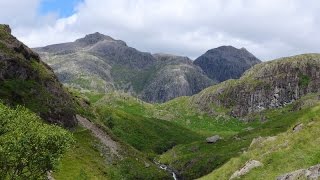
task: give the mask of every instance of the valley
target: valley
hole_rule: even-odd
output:
[[[262,62],[244,48],[239,49],[229,46],[224,46],[212,49],[193,61],[187,57],[165,54],[153,54],[139,51],[129,46],[124,42],[99,33],[90,34],[73,42],[31,49],[14,37],[9,26],[0,24],[0,165],[0,179],[46,179],[48,171],[54,179],[207,179],[276,179],[288,176],[296,178],[319,178],[320,151],[319,147],[320,109],[320,54],[305,54]],[[218,137],[215,141],[207,139],[211,137]]]

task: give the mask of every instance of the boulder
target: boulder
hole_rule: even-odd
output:
[[[247,162],[246,163],[242,168],[238,170],[234,173],[233,174],[230,178],[229,180],[237,178],[244,175],[248,173],[253,169],[255,168],[263,165],[262,163],[256,160],[251,160]]]
[[[206,142],[209,143],[215,143],[222,138],[218,135],[217,135],[210,137],[206,138]]]
[[[298,124],[293,128],[293,132],[296,132],[294,133],[301,131],[303,128],[303,124],[301,123],[299,124]]]
[[[302,169],[291,172],[277,177],[277,180],[296,180],[300,179],[315,180],[320,178],[320,164],[313,166],[307,169]]]

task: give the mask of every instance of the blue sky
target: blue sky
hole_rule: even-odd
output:
[[[74,9],[77,4],[83,0],[42,0],[39,8],[39,12],[42,16],[43,15],[53,12],[58,14],[60,18],[61,17],[66,17],[71,15],[74,13]]]

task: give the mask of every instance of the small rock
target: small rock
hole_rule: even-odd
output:
[[[254,129],[255,128],[249,127],[248,127],[243,130],[248,131],[250,131]]]
[[[215,143],[222,138],[218,135],[217,135],[210,137],[206,138],[206,142],[209,143]]]
[[[256,160],[251,160],[247,162],[246,163],[242,168],[238,170],[231,176],[229,180],[237,178],[246,174],[251,171],[251,170],[255,168],[263,165],[262,163]]]
[[[293,132],[296,132],[294,133],[301,131],[303,128],[303,124],[301,123],[297,125],[293,128]]]
[[[150,164],[146,162],[145,163],[145,167],[148,168],[150,167]]]

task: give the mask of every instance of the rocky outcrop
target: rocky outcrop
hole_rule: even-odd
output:
[[[210,137],[206,138],[206,142],[211,144],[214,143],[215,143],[221,139],[222,138],[218,135],[217,135]]]
[[[251,160],[247,162],[246,163],[241,169],[240,169],[235,172],[230,178],[230,180],[232,179],[239,178],[239,177],[244,175],[248,173],[253,169],[259,167],[263,165],[261,162],[255,160]]]
[[[73,100],[69,94],[65,91],[50,67],[41,61],[37,53],[34,52],[10,34],[11,31],[8,25],[0,25],[0,100],[9,105],[23,105],[40,115],[44,119],[51,123],[62,125],[68,127],[72,127],[76,125],[76,120],[74,114]]]
[[[277,176],[277,180],[295,180],[304,179],[311,180],[315,180],[320,178],[320,164],[313,166],[307,169],[302,169],[292,172],[282,175],[278,177]]]
[[[206,73],[208,77],[219,82],[221,82],[230,79],[236,79],[240,77],[246,70],[250,68],[256,64],[262,62],[244,48],[238,49],[231,46],[222,46],[217,48],[209,50],[206,53],[199,57],[194,61],[194,64],[199,66]]]
[[[320,54],[303,54],[305,55],[300,55],[276,60],[259,64],[249,70],[238,80],[230,80],[215,86],[208,88],[192,98],[193,103],[203,111],[208,112],[216,111],[212,108],[212,104],[224,107],[232,115],[238,117],[246,116],[247,114],[259,112],[265,109],[276,108],[289,104],[303,96],[309,93],[315,93],[320,91]]]

